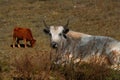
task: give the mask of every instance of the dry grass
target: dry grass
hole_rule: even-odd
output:
[[[50,59],[50,53],[48,52],[43,51],[39,51],[39,52],[28,54],[30,53],[23,54],[20,56],[15,56],[13,60],[11,65],[12,67],[11,72],[11,76],[13,80],[20,80],[18,79],[27,80],[119,80],[119,72],[117,71],[112,70],[106,67],[105,64],[101,64],[95,63],[92,59],[90,63],[86,63],[74,64],[73,63],[67,64],[63,66],[55,64],[52,63]],[[55,58],[55,56],[52,56],[52,58]],[[56,53],[51,53],[54,54]]]
[[[19,57],[16,56],[14,61],[13,62],[12,66],[13,64],[13,71],[14,69],[13,74],[13,78],[25,78],[23,79],[27,78],[26,79],[32,78],[30,79],[36,80],[45,79],[46,76],[50,74],[49,73],[50,69],[49,70],[50,66],[49,67],[50,63],[49,59],[48,59],[46,54],[43,52],[44,53],[40,52],[35,54],[29,54],[31,55],[27,54],[24,54]],[[47,71],[49,72],[44,72]],[[40,76],[37,76],[38,75]],[[35,77],[36,76],[38,77]]]
[[[44,25],[43,27],[42,19],[46,20],[47,24],[51,25],[55,24],[56,25],[63,25],[66,23],[67,19],[70,19],[70,22],[69,27],[73,30],[78,31],[89,34],[98,35],[104,35],[112,37],[118,39],[116,40],[120,40],[120,14],[120,5],[120,1],[118,0],[65,0],[14,0],[0,0],[0,79],[3,80],[12,80],[12,78],[17,76],[28,77],[33,77],[33,75],[40,77],[40,79],[47,80],[65,80],[63,79],[70,80],[80,80],[78,79],[84,80],[88,80],[89,76],[91,80],[96,79],[97,76],[102,75],[103,75],[109,78],[105,79],[108,80],[117,80],[119,79],[118,74],[118,72],[110,71],[106,70],[108,71],[104,73],[104,68],[103,70],[96,68],[94,67],[96,66],[90,67],[93,65],[84,65],[88,67],[85,67],[81,66],[71,71],[71,68],[68,67],[64,68],[57,66],[53,71],[49,70],[49,66],[51,66],[51,63],[49,63],[48,55],[50,50],[48,37],[44,35],[43,30]],[[11,48],[10,46],[12,43],[12,32],[13,28],[16,26],[27,27],[31,29],[34,37],[37,41],[37,42],[34,48]],[[92,75],[99,73],[101,73],[96,76]],[[86,72],[90,70],[90,74]],[[97,79],[103,80],[103,78],[99,78]],[[46,76],[47,76],[46,79],[42,79]],[[107,73],[111,73],[108,75],[110,76],[107,76]],[[12,73],[15,71],[15,74]],[[74,73],[76,74],[72,74],[72,72]],[[82,70],[83,72],[80,71]],[[99,71],[101,72],[96,72]],[[77,78],[80,77],[82,78]]]
[[[51,68],[52,70],[53,68],[52,69],[53,65],[53,64],[50,59],[50,53],[46,51],[39,51],[39,52],[28,54],[29,53],[23,54],[22,55],[18,57],[19,56],[15,56],[15,57],[12,62],[12,66],[11,64],[12,68],[11,73],[13,79],[16,79],[14,80],[22,78],[24,80],[50,80],[54,79],[56,80],[56,79],[60,80],[63,79],[62,76],[63,75],[55,72],[52,72]]]

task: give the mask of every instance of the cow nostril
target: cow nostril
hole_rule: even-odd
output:
[[[57,43],[53,42],[51,44],[52,48],[57,48]]]

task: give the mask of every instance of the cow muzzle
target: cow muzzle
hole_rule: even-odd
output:
[[[55,42],[52,42],[51,45],[52,48],[57,48],[58,46],[59,45]]]

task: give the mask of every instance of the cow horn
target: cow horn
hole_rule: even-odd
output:
[[[68,19],[66,25],[64,25],[64,28],[67,28],[69,23],[69,21]]]
[[[44,19],[43,21],[44,25],[48,30],[49,28],[46,23]]]

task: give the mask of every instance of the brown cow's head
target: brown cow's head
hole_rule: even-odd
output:
[[[52,48],[59,48],[57,47],[61,44],[62,40],[64,40],[68,37],[66,35],[69,31],[68,27],[69,21],[70,20],[68,20],[66,25],[64,26],[46,26],[48,25],[44,22],[46,21],[43,21],[45,26],[44,33],[45,31],[45,33],[50,35],[51,45]]]
[[[36,40],[34,39],[33,38],[30,42],[32,48],[35,44]]]

